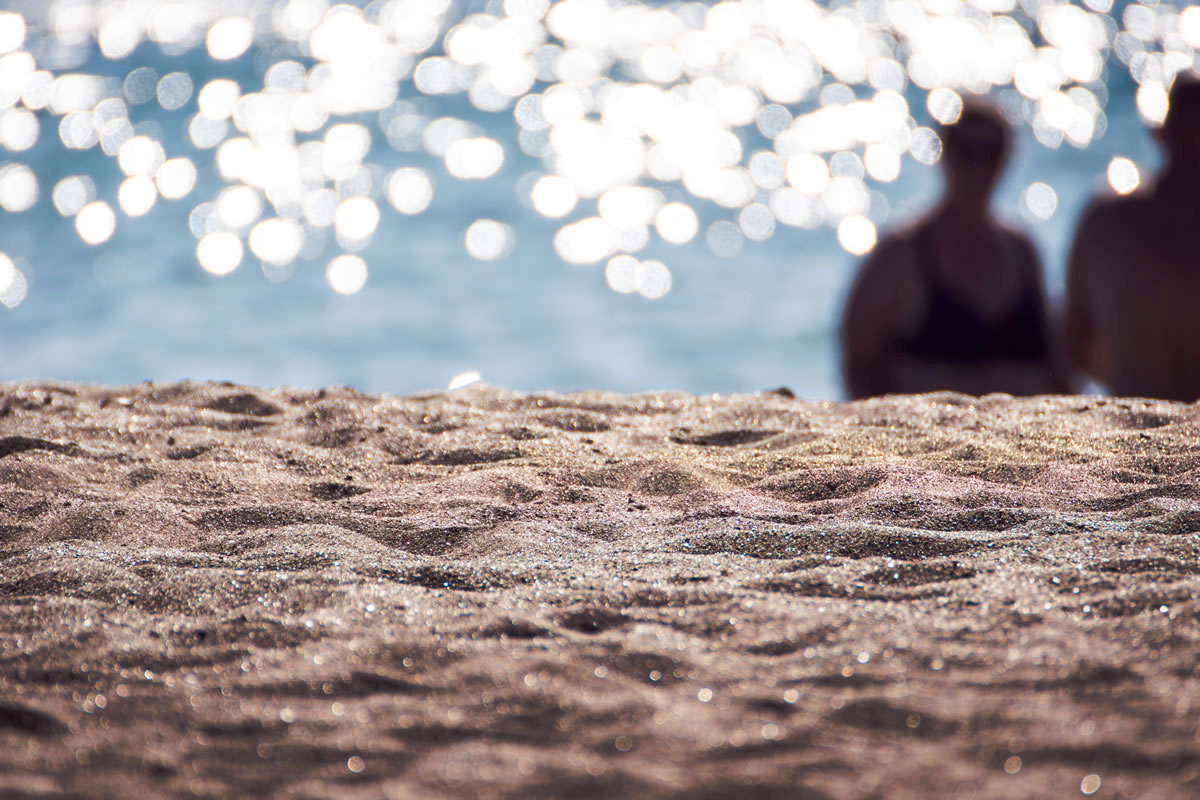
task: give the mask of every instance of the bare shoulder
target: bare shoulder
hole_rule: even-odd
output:
[[[1107,238],[1115,231],[1124,231],[1132,221],[1138,219],[1149,207],[1152,202],[1152,194],[1142,191],[1129,195],[1122,196],[1106,195],[1096,196],[1091,199],[1081,214],[1077,228],[1077,239],[1082,235],[1094,237]]]
[[[884,236],[859,267],[846,309],[847,318],[867,317],[871,318],[890,317],[896,310],[895,305],[906,305],[916,287],[916,256],[913,252],[912,230],[899,230]]]
[[[911,272],[916,260],[914,249],[915,228],[907,228],[889,232],[883,236],[869,255],[865,259],[860,269],[860,275],[864,278],[884,277],[890,279],[903,281]]]
[[[1105,281],[1104,277],[1114,266],[1126,262],[1131,249],[1141,249],[1147,234],[1146,226],[1153,218],[1152,208],[1153,196],[1147,192],[1140,191],[1130,195],[1122,196],[1094,196],[1080,215],[1075,231],[1068,263],[1068,273],[1075,280]]]
[[[999,227],[1001,233],[1022,256],[1025,260],[1031,260],[1034,264],[1038,263],[1037,250],[1035,243],[1029,235],[1022,230],[1002,223]]]

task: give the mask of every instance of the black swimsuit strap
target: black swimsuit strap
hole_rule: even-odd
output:
[[[1047,358],[1048,347],[1041,294],[1036,284],[1027,282],[1015,307],[1000,322],[992,322],[982,317],[975,308],[950,288],[938,267],[940,263],[930,227],[925,227],[914,234],[913,247],[927,295],[927,308],[925,318],[915,334],[903,343],[902,349],[911,355],[938,361],[963,362],[1011,357],[1026,358]]]

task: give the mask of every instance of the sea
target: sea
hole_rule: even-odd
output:
[[[655,2],[627,0],[397,0],[331,3],[324,0],[7,0],[0,13],[0,380],[52,379],[113,385],[185,379],[309,387],[343,385],[374,393],[413,394],[482,382],[516,390],[729,393],[788,387],[803,399],[842,400],[837,334],[843,303],[858,266],[879,236],[928,210],[939,193],[937,124],[952,120],[967,93],[987,92],[1014,123],[1016,146],[995,200],[996,215],[1031,234],[1042,255],[1050,296],[1058,302],[1075,221],[1090,196],[1132,189],[1158,167],[1151,128],[1162,118],[1170,76],[1193,65],[1200,38],[1200,9],[1169,3],[926,0]]]

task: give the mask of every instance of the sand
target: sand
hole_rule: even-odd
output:
[[[970,397],[948,393],[845,404],[802,402],[777,393],[738,396],[522,394],[481,386],[422,397],[369,396],[345,389],[303,391],[193,382],[114,388],[28,382],[0,387],[0,797],[619,798],[1200,798],[1200,406],[1126,399]]]

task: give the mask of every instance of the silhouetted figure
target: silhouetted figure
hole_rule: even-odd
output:
[[[958,121],[941,129],[945,191],[941,203],[914,227],[885,236],[860,269],[845,310],[841,330],[844,376],[849,394],[855,398],[884,394],[952,390],[978,395],[997,391],[1020,395],[1065,392],[1068,388],[1063,360],[1055,357],[1040,264],[1029,238],[998,223],[989,211],[990,198],[1008,155],[1012,133],[994,108],[974,100],[966,102]]]
[[[1073,364],[1115,394],[1192,401],[1200,399],[1200,77],[1180,75],[1170,91],[1168,115],[1156,135],[1166,159],[1157,181],[1132,195],[1094,199],[1081,217],[1069,262],[1065,330],[1066,345]]]

